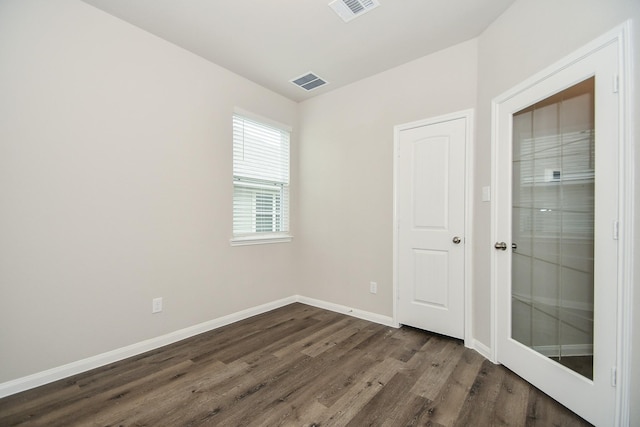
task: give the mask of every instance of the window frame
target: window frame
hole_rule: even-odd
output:
[[[259,125],[288,133],[288,143],[287,170],[289,171],[286,182],[275,182],[236,175],[235,157],[232,157],[232,183],[233,187],[232,206],[232,236],[230,240],[231,246],[236,246],[290,242],[293,237],[290,232],[289,222],[290,216],[290,191],[291,141],[292,127],[238,108],[234,108],[232,116],[232,130],[236,130],[233,121],[237,118],[245,119]],[[236,211],[236,190],[240,187],[244,187],[246,196],[254,197],[254,201],[250,202],[253,210],[253,221],[252,225],[254,229],[259,228],[258,214],[281,216],[284,220],[284,231],[254,231],[238,233],[235,229]],[[273,209],[259,212],[259,203],[257,199],[262,196],[267,196],[272,194],[272,203]],[[277,228],[275,224],[276,218],[272,218],[273,228]],[[282,206],[279,212],[276,208],[277,203]],[[251,187],[255,188],[255,193],[251,194]],[[232,137],[232,143],[235,148],[235,141]]]

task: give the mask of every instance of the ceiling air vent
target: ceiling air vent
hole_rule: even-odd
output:
[[[328,4],[345,22],[347,22],[379,6],[379,0],[334,0]]]
[[[327,81],[310,72],[291,80],[291,84],[292,83],[306,90],[306,91],[310,91],[328,83]]]

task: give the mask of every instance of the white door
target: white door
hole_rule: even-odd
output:
[[[616,335],[618,246],[617,241],[618,201],[619,106],[616,86],[618,57],[618,43],[611,43],[575,60],[496,103],[496,132],[493,183],[496,193],[493,217],[495,244],[493,256],[497,296],[497,357],[500,362],[567,407],[595,425],[614,425],[615,415]]]
[[[458,338],[464,338],[465,210],[465,152],[467,124],[468,117],[461,117],[413,127],[401,128],[396,137],[398,156],[396,167],[397,264],[398,292],[397,318],[400,323]]]

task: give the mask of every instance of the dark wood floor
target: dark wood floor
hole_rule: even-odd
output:
[[[26,425],[41,426],[183,426],[209,425],[232,426],[419,426],[583,426],[587,423],[503,367],[492,364],[474,351],[465,348],[460,341],[405,327],[395,329],[300,304],[288,306],[122,361],[0,400],[0,426]]]

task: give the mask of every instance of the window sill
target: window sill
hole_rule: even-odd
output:
[[[252,235],[250,236],[235,237],[230,240],[231,246],[241,246],[252,245],[267,244],[284,243],[291,242],[294,236],[286,235],[272,235],[258,236]]]

